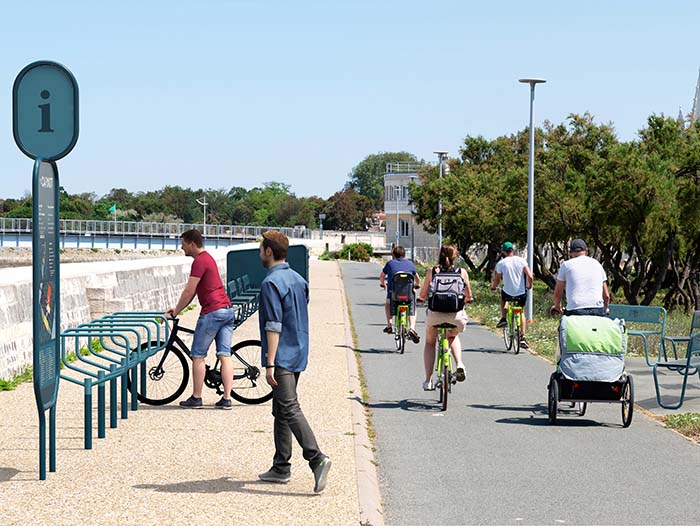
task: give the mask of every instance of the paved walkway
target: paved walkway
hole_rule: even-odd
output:
[[[342,268],[368,387],[377,439],[376,451],[386,524],[698,524],[697,488],[700,484],[700,448],[637,412],[630,428],[622,429],[620,405],[592,404],[584,417],[562,415],[557,426],[547,425],[547,382],[553,366],[531,353],[506,354],[500,337],[473,322],[461,336],[468,380],[454,387],[447,412],[440,413],[435,392],[422,392],[422,347],[408,343],[405,355],[395,354],[391,337],[383,334],[383,292],[378,286],[379,265],[343,262]],[[420,308],[418,331],[424,335],[423,312]],[[640,381],[639,399],[650,397]]]
[[[106,439],[94,438],[93,451],[82,449],[82,392],[78,387],[63,381],[59,388],[57,473],[49,473],[46,481],[38,481],[38,424],[32,384],[23,384],[16,391],[0,392],[0,521],[3,525],[112,524],[157,525],[286,524],[353,525],[360,521],[351,406],[354,402],[348,394],[348,366],[343,297],[336,263],[311,261],[311,353],[309,369],[300,377],[300,401],[321,446],[334,462],[326,491],[320,495],[313,494],[313,477],[297,447],[294,453],[291,483],[282,486],[260,483],[256,475],[270,467],[273,452],[272,421],[269,403],[259,406],[245,406],[234,401],[234,410],[183,410],[175,404],[161,408],[142,405],[114,430],[108,429]],[[236,331],[234,340],[258,338],[257,318],[252,318]],[[213,391],[205,389],[204,404],[212,404],[219,399]],[[184,316],[183,325],[193,326],[198,312],[192,311]]]

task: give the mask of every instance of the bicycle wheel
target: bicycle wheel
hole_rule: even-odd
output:
[[[512,349],[511,348],[513,344],[513,337],[509,322],[508,324],[507,322],[506,324],[503,328],[503,338],[506,350],[508,351]]]
[[[513,344],[514,354],[518,354],[520,350],[520,346],[522,339],[522,332],[520,326],[516,323],[514,332],[512,340],[513,341],[512,346]]]
[[[400,354],[403,354],[405,350],[405,346],[407,335],[407,331],[406,327],[402,324],[400,331]]]
[[[578,416],[584,416],[586,412],[587,408],[587,402],[578,402],[577,405],[577,412]]]
[[[189,369],[187,359],[183,352],[174,346],[159,351],[146,359],[146,392],[142,393],[142,380],[139,379],[138,391],[137,396],[139,401],[151,405],[159,406],[168,404],[180,397],[186,388],[189,378]],[[130,390],[132,382],[132,370],[128,371],[127,384]],[[149,344],[145,343],[141,346],[142,351],[147,349]],[[159,344],[156,342],[151,342],[151,347]],[[138,370],[143,370],[141,365]]]
[[[555,424],[557,419],[558,404],[559,400],[559,393],[558,384],[556,379],[555,374],[551,374],[548,390],[548,423],[551,425]]]
[[[257,340],[245,340],[234,345],[231,350],[234,374],[234,378],[231,395],[237,401],[248,404],[259,404],[272,399],[272,387],[266,382],[264,370],[256,364],[261,363],[261,342]]]
[[[450,390],[450,382],[451,380],[450,375],[449,364],[444,364],[442,374],[441,397],[442,407],[442,411],[446,411],[447,407],[448,397]]]
[[[623,427],[626,428],[630,426],[632,419],[634,407],[634,397],[633,380],[631,376],[627,376],[622,392],[622,415]]]

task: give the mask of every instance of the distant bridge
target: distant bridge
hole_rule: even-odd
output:
[[[180,236],[184,231],[195,228],[204,234],[206,247],[216,248],[254,241],[260,238],[263,232],[270,229],[275,229],[294,239],[320,240],[322,235],[320,230],[307,228],[303,226],[287,227],[232,225],[210,225],[179,223],[138,222],[122,221],[79,220],[61,219],[59,223],[60,248],[90,248],[103,249],[110,248],[148,250],[178,250],[180,246]],[[24,218],[0,218],[0,247],[32,247],[32,220]],[[334,245],[347,243],[364,242],[375,246],[385,246],[385,232],[351,232],[325,231],[323,241],[333,237]]]
[[[59,235],[61,248],[93,248],[102,249],[109,248],[151,250],[178,250],[180,246],[180,235],[185,231],[195,227],[203,233],[206,246],[214,248],[254,241],[260,237],[263,232],[272,228],[279,230],[289,237],[298,238],[319,239],[319,232],[301,227],[242,226],[236,225],[206,225],[206,229],[201,224],[140,222],[117,221],[68,220],[59,220]],[[32,248],[32,220],[24,218],[0,218],[0,246]]]

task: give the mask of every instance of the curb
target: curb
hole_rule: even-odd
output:
[[[369,439],[364,408],[361,399],[361,387],[359,377],[359,373],[350,326],[350,322],[341,269],[337,262],[344,317],[346,353],[348,368],[348,382],[349,390],[355,395],[351,398],[352,426],[354,442],[358,492],[360,522],[361,526],[384,526],[382,503],[372,445]]]

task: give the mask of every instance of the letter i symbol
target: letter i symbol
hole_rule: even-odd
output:
[[[46,133],[55,131],[51,128],[50,117],[50,103],[38,105],[41,111],[41,128],[37,131]],[[40,93],[41,99],[47,100],[50,96],[50,91],[44,90]]]

